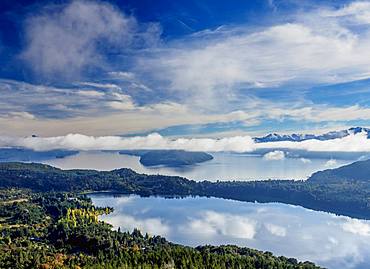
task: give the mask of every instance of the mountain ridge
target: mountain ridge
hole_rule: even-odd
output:
[[[328,169],[321,171],[316,172],[311,175],[308,179],[309,182],[316,183],[334,183],[342,181],[343,182],[359,181],[360,182],[370,182],[370,160],[362,160],[364,161],[359,161],[333,169]]]
[[[352,134],[357,134],[363,132],[367,133],[367,138],[370,138],[370,128],[362,127],[353,127],[346,129],[337,131],[333,131],[322,134],[317,135],[311,134],[295,134],[297,133],[289,134],[283,134],[271,133],[261,137],[254,137],[253,139],[256,143],[277,142],[286,141],[299,142],[307,140],[313,140],[313,139],[322,141],[340,138],[342,138]]]

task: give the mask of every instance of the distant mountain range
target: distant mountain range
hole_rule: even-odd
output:
[[[363,132],[367,133],[367,137],[370,138],[370,130],[369,128],[357,127],[353,127],[345,130],[335,131],[334,131],[319,135],[309,134],[296,134],[294,133],[289,135],[285,134],[280,134],[274,133],[261,137],[255,137],[253,138],[255,142],[260,143],[268,142],[291,141],[297,142],[314,139],[323,141],[332,139],[341,138],[345,137],[351,134],[356,134],[362,132]]]

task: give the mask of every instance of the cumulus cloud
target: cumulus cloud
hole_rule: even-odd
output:
[[[274,224],[268,223],[266,225],[265,223],[265,228],[273,235],[281,237],[285,237],[287,233],[285,228]]]
[[[338,162],[334,159],[332,159],[328,160],[325,164],[325,167],[331,167],[336,165],[337,163]]]
[[[273,160],[271,161],[281,160],[285,159],[285,153],[283,151],[277,150],[276,151],[272,151],[265,154],[263,157],[265,160]]]
[[[29,18],[26,25],[26,36],[27,46],[21,56],[29,65],[35,73],[50,77],[50,75],[63,75],[64,78],[77,75],[81,73],[86,69],[90,69],[99,65],[104,65],[104,50],[119,51],[137,46],[140,42],[144,44],[155,40],[160,30],[156,25],[147,25],[145,29],[141,29],[134,18],[126,15],[115,7],[106,2],[101,2],[81,0],[75,0],[65,5],[47,7],[39,13]]]
[[[370,225],[368,222],[356,219],[347,219],[347,221],[346,222],[342,224],[342,228],[344,231],[352,233],[358,235],[365,236],[369,236],[370,234]]]

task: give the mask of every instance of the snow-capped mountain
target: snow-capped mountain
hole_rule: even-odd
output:
[[[370,138],[370,130],[369,128],[357,127],[353,127],[345,130],[333,131],[323,134],[319,135],[309,134],[294,134],[294,133],[289,135],[272,133],[262,137],[254,137],[254,141],[258,143],[268,142],[289,141],[293,141],[298,142],[306,140],[314,139],[319,140],[327,140],[345,137],[351,134],[356,134],[362,132],[363,132],[367,133],[367,137]]]

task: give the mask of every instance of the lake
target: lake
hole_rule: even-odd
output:
[[[122,155],[116,152],[88,151],[80,153],[60,159],[52,159],[42,162],[44,163],[64,169],[86,169],[109,170],[120,168],[130,168],[139,173],[151,174],[174,175],[180,176],[195,180],[208,180],[212,181],[221,180],[245,180],[268,179],[305,179],[314,172],[329,168],[335,168],[353,161],[346,160],[314,159],[292,158],[286,158],[282,160],[267,160],[260,156],[249,154],[227,153],[212,153],[214,159],[200,164],[177,168],[166,167],[162,166],[152,167],[146,167],[140,164],[138,156]]]
[[[101,219],[112,224],[116,228],[131,231],[135,228],[139,228],[143,233],[147,232],[152,235],[162,235],[172,242],[192,246],[208,244],[216,245],[227,244],[234,244],[272,252],[276,255],[282,255],[296,258],[300,260],[309,260],[328,268],[354,268],[358,269],[367,268],[370,263],[370,221],[359,220],[327,213],[309,210],[301,207],[269,202],[265,204],[241,202],[216,198],[191,197],[180,199],[167,199],[159,197],[153,197],[143,198],[135,195],[125,196],[115,196],[108,194],[92,194],[91,198],[96,206],[112,206],[116,210],[110,215],[102,216]]]

